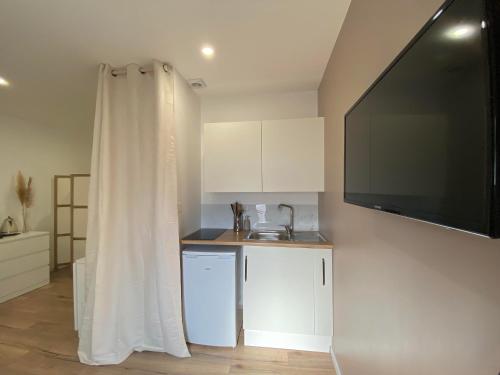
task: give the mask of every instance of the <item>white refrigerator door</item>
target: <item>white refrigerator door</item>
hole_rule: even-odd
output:
[[[183,282],[184,304],[184,315],[186,331],[186,338],[188,342],[197,344],[218,346],[235,347],[237,343],[236,320],[236,259],[235,254],[207,253],[196,254],[192,252],[184,252],[183,257]]]

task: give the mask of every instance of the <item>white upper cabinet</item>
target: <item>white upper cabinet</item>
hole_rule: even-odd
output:
[[[222,123],[206,123],[204,127],[204,191],[209,192],[319,192],[324,191],[324,118],[305,118],[299,119]]]
[[[300,119],[262,121],[262,165],[263,191],[268,192],[319,192],[324,191],[324,118],[306,118]]]
[[[206,123],[204,127],[204,191],[211,192],[262,192],[261,165],[261,121],[255,121],[251,122],[217,123]]]

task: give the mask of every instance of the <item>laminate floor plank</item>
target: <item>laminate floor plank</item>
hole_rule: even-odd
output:
[[[72,280],[69,267],[51,274],[51,284],[9,301],[0,304],[0,375],[169,375],[223,375],[227,374],[250,375],[265,374],[278,375],[335,375],[329,354],[253,347],[245,347],[241,336],[237,348],[224,348],[196,345],[189,345],[192,358],[181,359],[161,353],[146,352],[134,353],[122,364],[110,366],[88,366],[80,363],[77,356],[78,338],[73,326]]]

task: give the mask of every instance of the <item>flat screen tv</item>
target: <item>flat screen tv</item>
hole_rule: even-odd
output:
[[[497,182],[500,158],[500,129],[496,124],[499,119],[500,0],[451,0],[445,2],[430,20],[345,115],[345,150],[344,201],[350,203],[434,223],[491,237],[500,237],[500,192]]]

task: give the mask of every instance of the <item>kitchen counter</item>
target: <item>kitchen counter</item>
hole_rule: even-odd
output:
[[[231,229],[226,230],[220,235],[214,239],[193,239],[192,234],[181,240],[181,245],[210,245],[233,246],[254,246],[277,247],[301,248],[322,249],[330,249],[334,246],[330,241],[322,242],[294,241],[288,240],[254,240],[246,239],[248,232],[243,231],[241,232],[235,232]]]
[[[330,352],[333,330],[333,284],[332,243],[321,240],[318,231],[295,231],[295,240],[259,239],[246,239],[249,232],[236,233],[232,230],[203,228],[185,237],[180,242],[186,246],[193,246],[183,253],[183,273],[184,291],[193,289],[207,301],[220,301],[222,292],[235,283],[240,296],[236,305],[239,310],[242,306],[244,341],[244,346],[264,347],[322,352]],[[231,267],[230,278],[219,263],[224,264],[230,262],[231,256],[224,256],[224,248],[229,249],[240,258]],[[226,275],[227,280],[223,280],[222,287],[216,286],[207,291],[206,287],[221,279],[222,275]],[[217,256],[204,256],[196,253],[198,248],[202,251],[216,251]],[[197,282],[189,281],[186,288],[186,276],[192,276]],[[232,299],[229,305],[233,311],[235,303]],[[215,299],[207,297],[214,290]],[[232,320],[233,313],[226,315]],[[235,297],[234,289],[230,294]],[[222,316],[220,312],[215,316]]]

